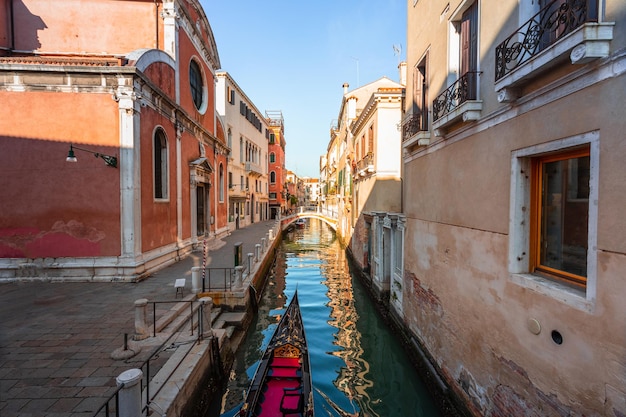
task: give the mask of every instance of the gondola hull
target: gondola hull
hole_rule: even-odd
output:
[[[299,306],[298,296],[296,291],[277,327],[262,357],[239,414],[240,417],[296,416],[313,417],[313,396],[308,348]]]

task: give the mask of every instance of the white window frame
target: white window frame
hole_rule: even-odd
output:
[[[169,167],[170,163],[169,158],[169,139],[165,130],[162,126],[159,125],[154,128],[152,135],[152,190],[153,200],[156,202],[169,202]],[[156,197],[156,174],[157,172],[155,164],[156,155],[155,142],[158,131],[162,132],[165,143],[165,147],[161,149],[161,159],[160,157],[161,165],[160,169],[161,175],[161,189],[162,197]]]
[[[192,90],[191,85],[191,77],[189,73],[190,93],[192,97],[192,101],[194,108],[199,113],[203,115],[205,114],[208,108],[208,90],[207,79],[203,65],[201,60],[198,57],[194,56],[189,60],[189,65],[190,69],[192,60],[197,66],[199,70],[200,80],[202,83],[202,88],[201,92],[202,96],[201,100],[201,104],[198,108],[193,98]]]
[[[508,269],[511,280],[521,286],[551,297],[582,311],[591,311],[595,304],[597,289],[597,242],[599,167],[600,136],[598,131],[593,131],[513,151],[511,158],[511,172]],[[530,265],[531,201],[532,184],[531,173],[531,158],[588,144],[590,148],[590,185],[588,223],[587,267],[587,282],[584,290],[571,287],[556,280],[552,280],[530,272]]]

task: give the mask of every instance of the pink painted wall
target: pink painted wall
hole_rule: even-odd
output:
[[[0,156],[0,212],[0,257],[22,257],[26,258],[76,256],[112,256],[120,254],[120,229],[119,170],[106,166],[104,161],[88,153],[76,151],[78,162],[74,164],[65,161],[71,142],[79,146],[117,156],[117,104],[106,94],[89,94],[33,92],[16,93],[2,91],[0,101],[11,106],[11,118],[2,118],[0,125],[2,152]]]

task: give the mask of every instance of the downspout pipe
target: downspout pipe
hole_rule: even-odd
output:
[[[159,10],[158,1],[160,0],[154,0],[155,10],[155,49],[159,49],[159,24],[158,26],[159,20]]]
[[[14,3],[13,5],[14,0],[10,0],[9,4],[10,26],[10,35],[11,39],[10,46],[10,52],[14,51],[15,47],[15,43],[14,16]]]

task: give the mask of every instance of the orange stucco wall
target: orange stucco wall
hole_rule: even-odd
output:
[[[65,162],[70,143],[111,155],[118,155],[117,140],[118,124],[117,105],[108,94],[96,94],[32,92],[15,93],[2,91],[0,95],[0,102],[7,103],[12,110],[10,118],[0,118],[0,126],[3,158],[0,167],[0,200],[2,204],[0,220],[0,257],[22,257],[26,258],[76,256],[114,256],[120,254],[120,227],[119,170],[106,166],[104,161],[90,154],[76,150],[77,163]],[[102,199],[102,194],[111,198]]]
[[[142,250],[146,251],[172,243],[176,241],[176,174],[175,167],[176,135],[174,126],[168,118],[149,109],[144,109],[141,114],[142,121],[141,126],[141,196]],[[157,126],[163,128],[166,134],[168,146],[169,173],[168,178],[168,198],[156,200],[154,196],[153,159],[153,139],[154,131]]]
[[[160,88],[167,96],[171,98],[175,97],[175,76],[174,69],[165,63],[160,62],[156,62],[147,67],[143,72],[150,80],[154,84]]]
[[[0,1],[0,55],[3,55],[3,48],[10,48],[11,44],[11,39],[10,35],[11,31],[10,26],[10,9],[7,4],[5,6],[6,1],[2,0],[4,1]]]
[[[27,0],[14,2],[15,50],[50,52],[74,52],[81,51],[100,54],[123,54],[141,48],[156,48],[157,21],[158,5],[151,1],[87,0],[80,0],[80,7],[65,7],[55,1],[45,0]],[[84,22],[87,24],[76,24],[76,22]],[[122,8],[119,3],[124,3]]]

